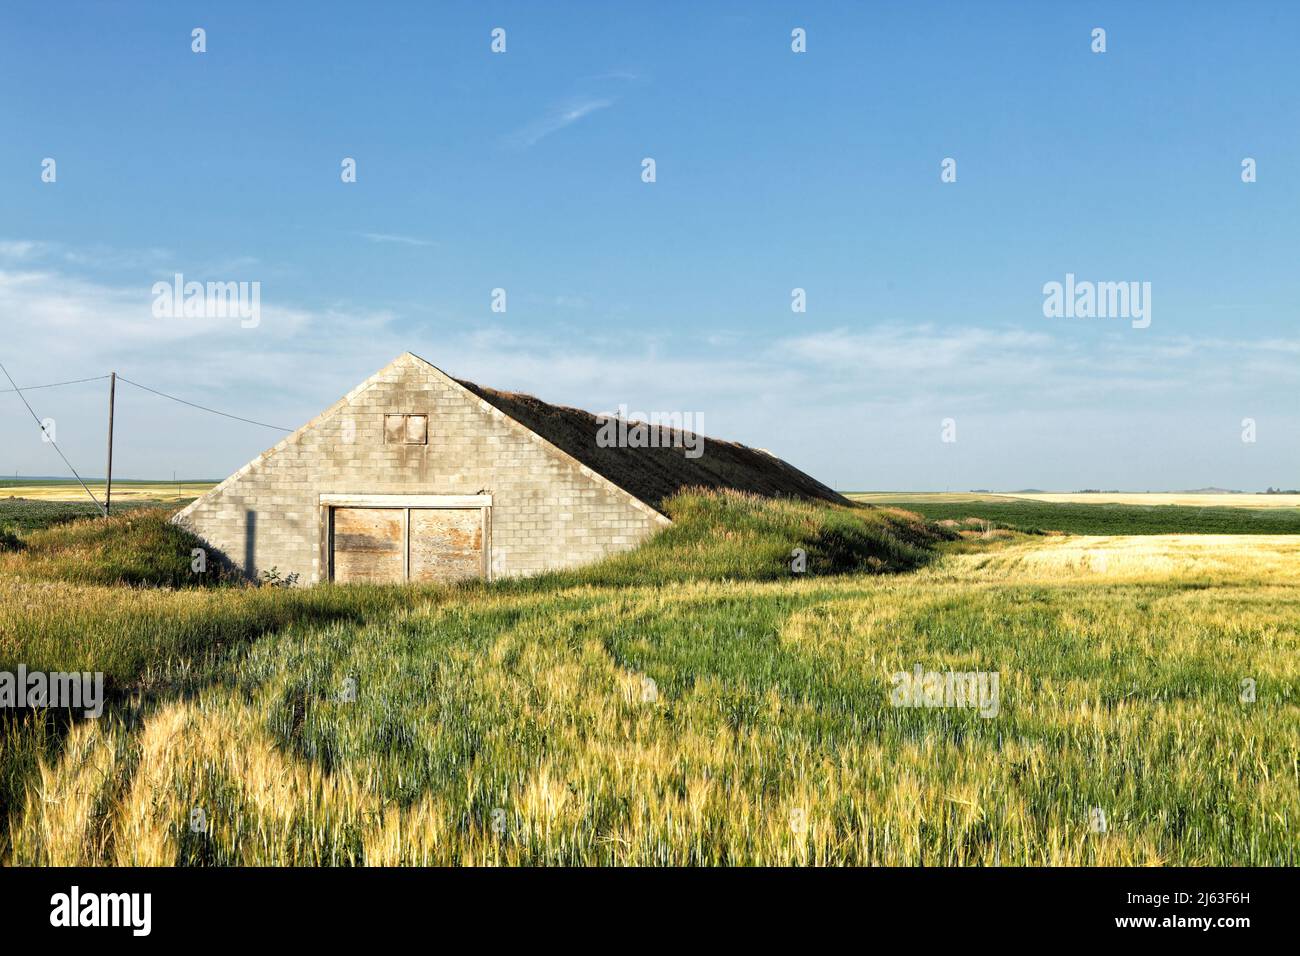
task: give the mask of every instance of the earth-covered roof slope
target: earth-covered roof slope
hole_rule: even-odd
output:
[[[788,463],[764,451],[728,441],[703,437],[702,455],[688,458],[686,448],[699,447],[695,434],[660,426],[656,447],[603,447],[597,438],[607,419],[583,410],[549,404],[530,395],[500,391],[459,379],[459,384],[648,505],[661,510],[664,499],[687,487],[729,488],[770,497],[788,497],[848,503],[841,495]]]

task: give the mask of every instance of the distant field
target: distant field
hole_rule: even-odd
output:
[[[1204,534],[1300,534],[1300,508],[1270,503],[1275,499],[1289,499],[1297,496],[1212,495],[1196,496],[1160,495],[1043,495],[1020,497],[1005,495],[964,493],[848,493],[851,499],[877,505],[897,505],[935,520],[958,520],[975,517],[1027,532],[1059,531],[1074,534],[1097,535]],[[1177,498],[1203,500],[1217,504],[1198,506],[1174,503]],[[1264,503],[1238,506],[1234,503],[1257,499]],[[1107,497],[1125,500],[1112,503]]]
[[[76,519],[100,514],[98,506],[90,500],[83,488],[74,480],[0,479],[0,531],[6,530],[21,534]],[[114,481],[112,503],[115,515],[119,509],[147,507],[176,508],[194,499],[212,487],[212,482],[175,482]],[[100,502],[104,501],[104,486],[102,482],[87,482],[88,486]]]
[[[9,531],[22,534],[64,523],[79,518],[100,516],[99,508],[87,499],[79,501],[47,500],[4,497],[0,491],[0,531]],[[162,501],[138,499],[128,502],[119,502],[115,494],[113,512],[114,516],[127,509],[152,508],[176,508],[184,499],[173,501]]]
[[[1157,493],[1060,493],[896,492],[844,492],[849,498],[872,503],[939,503],[1017,501],[1035,501],[1047,503],[1106,504],[1149,506],[1175,505],[1195,507],[1268,508],[1300,508],[1300,495]]]
[[[1300,495],[1290,494],[1225,494],[1139,493],[1027,493],[1023,494],[1000,494],[995,497],[1032,500],[1048,503],[1110,504],[1153,506],[1170,505],[1197,507],[1268,508],[1300,508]]]
[[[114,502],[173,501],[191,500],[201,495],[214,486],[215,482],[182,482],[118,481],[113,482],[113,498]],[[60,480],[0,479],[0,502],[9,497],[51,501],[89,502],[85,490],[74,480]],[[105,488],[102,480],[86,484],[98,499],[103,500]]]
[[[1000,500],[1001,496],[992,494],[965,492],[911,492],[894,491],[890,492],[841,492],[849,498],[875,504],[905,504],[913,502],[923,503],[970,502],[993,501]]]

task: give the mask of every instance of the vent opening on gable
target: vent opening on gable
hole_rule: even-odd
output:
[[[403,414],[386,414],[384,420],[384,435],[386,444],[410,444],[423,445],[427,444],[427,414]]]

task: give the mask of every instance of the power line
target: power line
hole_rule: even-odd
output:
[[[273,429],[289,432],[293,429],[273,425],[244,418],[184,400],[132,381],[119,375],[119,380],[126,382],[151,393],[205,411],[243,422]],[[102,375],[93,377],[67,381],[29,386],[0,389],[0,393],[7,393],[14,392],[19,393],[34,390],[106,380],[110,375]]]
[[[154,394],[191,407],[246,423],[288,432],[295,431],[293,429],[248,419],[194,403],[159,391],[132,381],[118,374],[118,380],[122,381]]]
[[[286,432],[294,431],[288,428],[241,417],[179,398],[133,381],[122,376],[113,374],[19,388],[1,363],[0,369],[13,387],[0,392],[14,392],[19,396],[47,440],[51,444],[87,494],[104,515],[108,517],[108,506],[100,503],[54,440],[46,431],[44,424],[26,399],[24,392],[30,390],[57,387],[111,379],[118,379],[150,393],[184,405],[244,423]],[[109,476],[105,481],[111,483],[112,448],[112,396],[110,391],[109,427]]]
[[[62,382],[30,386],[26,386],[21,389],[16,388],[6,389],[0,389],[0,393],[18,392],[22,392],[40,389],[104,380],[110,378],[108,374],[94,377]]]
[[[107,509],[98,501],[51,436],[46,433],[44,424],[31,407],[21,389],[20,390],[1,362],[0,369],[13,386],[12,391],[17,393],[38,425],[42,433],[53,447],[87,493],[103,513],[107,516]]]

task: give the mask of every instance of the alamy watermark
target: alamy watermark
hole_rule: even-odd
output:
[[[893,707],[962,708],[976,708],[982,717],[993,718],[998,715],[1000,704],[1000,671],[952,672],[927,671],[918,663],[912,672],[898,672],[891,676],[892,689],[889,700]]]
[[[1109,282],[1077,281],[1074,273],[1066,273],[1065,282],[1049,281],[1042,288],[1044,299],[1042,310],[1046,318],[1105,318],[1130,319],[1132,328],[1145,329],[1151,325],[1151,283],[1147,281]]]
[[[627,405],[621,404],[617,413],[601,413],[596,416],[600,424],[596,439],[597,447],[642,448],[684,448],[686,458],[697,459],[703,455],[704,439],[696,430],[702,427],[702,413],[674,412],[629,413]]]
[[[104,703],[104,672],[56,672],[28,671],[25,665],[19,664],[16,672],[0,671],[0,709],[34,707],[82,710],[85,717],[93,719],[101,716]]]
[[[72,885],[69,892],[53,894],[50,899],[51,911],[49,919],[50,926],[58,928],[95,927],[114,927],[129,928],[136,937],[149,936],[151,931],[151,911],[152,897],[150,892],[84,892],[76,885]]]
[[[152,309],[154,318],[238,318],[242,328],[256,328],[261,322],[260,306],[261,294],[260,281],[240,281],[210,282],[185,281],[183,274],[176,272],[171,283],[160,281],[153,284],[151,292],[154,297]]]

